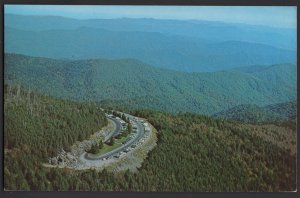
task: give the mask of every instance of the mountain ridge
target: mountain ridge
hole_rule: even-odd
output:
[[[128,106],[150,108],[161,110],[161,109],[172,112],[186,111],[210,115],[235,106],[239,104],[249,103],[250,104],[265,105],[283,102],[287,102],[296,98],[296,69],[295,65],[287,65],[285,69],[287,71],[282,75],[277,73],[282,71],[277,69],[280,65],[261,75],[233,71],[221,72],[189,73],[157,68],[139,61],[131,59],[119,60],[109,60],[101,59],[73,61],[49,59],[21,56],[13,54],[5,54],[5,80],[25,85],[51,95],[75,100],[110,101],[122,102]]]
[[[225,24],[250,26],[257,27],[261,27],[277,29],[294,29],[296,28],[288,27],[279,27],[264,25],[257,25],[245,23],[237,22],[228,22],[217,20],[213,20],[193,19],[166,19],[162,19],[150,17],[132,18],[128,17],[110,18],[76,18],[67,16],[49,15],[38,15],[30,14],[32,15],[24,14],[6,13],[5,15],[9,17],[29,17],[48,18],[53,18],[66,19],[82,21],[88,21],[107,20],[154,20],[173,21],[180,21],[194,23],[204,23],[211,24],[209,23],[218,24]]]
[[[199,40],[181,36],[167,36],[161,33],[154,32],[124,32],[101,29],[80,28],[75,30],[49,30],[40,32],[17,30],[18,29],[5,28],[5,43],[4,52],[11,53],[24,54],[30,56],[38,56],[59,59],[87,59],[102,58],[109,59],[134,58],[155,66],[179,71],[192,72],[215,71],[241,66],[247,66],[255,64],[261,64],[265,65],[276,64],[284,62],[294,63],[296,58],[295,51],[279,49],[268,45],[243,42],[230,42],[225,44],[215,43],[211,43],[202,39]]]

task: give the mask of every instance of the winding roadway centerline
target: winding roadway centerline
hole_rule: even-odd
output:
[[[143,124],[139,121],[134,121],[136,120],[132,119],[136,117],[126,114],[126,116],[130,118],[130,120],[134,122],[137,126],[137,135],[132,139],[120,147],[117,148],[100,156],[93,158],[89,157],[87,152],[86,154],[86,152],[82,154],[85,161],[86,160],[101,160],[104,158],[108,158],[130,147],[137,142],[143,137],[144,133],[144,128]],[[112,134],[114,137],[118,135],[121,131],[121,123],[116,119],[107,117],[110,119],[114,122],[116,126],[115,130]]]

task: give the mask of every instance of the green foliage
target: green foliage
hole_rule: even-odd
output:
[[[92,145],[91,149],[87,151],[88,153],[95,154],[99,153],[101,149],[102,149],[104,145],[102,141],[103,140],[99,140],[99,142],[97,144],[93,145]]]
[[[71,102],[37,94],[29,90],[24,90],[21,86],[14,87],[5,85],[4,90],[4,110],[5,114],[4,119],[5,124],[4,133],[4,147],[7,149],[23,149],[27,150],[37,157],[44,161],[49,157],[57,154],[57,151],[63,148],[69,151],[69,146],[78,140],[87,139],[92,134],[107,124],[107,120],[103,113],[98,107],[93,104],[87,104]]]
[[[114,137],[111,137],[107,143],[109,146],[113,146],[115,142]]]
[[[132,127],[131,123],[128,123],[127,131],[129,135],[132,131]]]
[[[272,104],[290,101],[296,99],[296,66],[290,64],[274,65],[255,72],[241,71],[228,71],[205,73],[187,73],[161,69],[154,67],[133,59],[111,60],[98,59],[73,61],[31,57],[13,54],[5,54],[5,81],[30,87],[42,93],[51,95],[57,97],[79,101],[92,101],[99,102],[103,105],[115,107],[118,106],[126,106],[132,109],[146,108],[171,112],[191,112],[211,115],[231,108],[241,104],[250,104],[262,106]]]
[[[295,154],[296,148],[292,146],[296,138],[296,131],[282,127],[277,128],[283,133],[278,134],[271,126],[258,127],[254,125],[237,124],[188,113],[175,115],[150,111],[137,111],[136,115],[147,118],[159,131],[158,142],[158,146],[151,152],[136,176],[136,178],[145,177],[149,185],[140,185],[138,190],[175,191],[275,191],[296,190],[296,158]],[[290,145],[290,149],[279,147],[277,143],[282,142],[282,138],[288,140],[286,144]],[[270,134],[273,139],[267,138],[264,134]],[[294,153],[289,153],[291,149]],[[293,134],[289,137],[287,134]]]
[[[172,114],[154,111],[141,110],[129,112],[134,115],[146,118],[158,131],[158,145],[149,154],[137,172],[110,173],[105,170],[98,172],[92,170],[82,171],[75,171],[67,169],[48,168],[42,167],[37,154],[31,151],[36,148],[34,144],[15,146],[11,149],[6,148],[4,166],[4,181],[5,189],[16,190],[24,189],[39,190],[73,190],[96,191],[203,191],[290,191],[296,189],[296,162],[295,149],[296,131],[285,127],[264,125],[260,126],[234,123],[188,113]],[[37,131],[27,131],[23,138],[31,137]],[[22,114],[16,114],[14,119],[19,119]],[[10,125],[11,121],[7,120],[5,126]],[[60,136],[53,136],[56,141]],[[86,123],[79,122],[86,127]],[[12,130],[5,137],[7,139]]]
[[[100,149],[101,149],[100,146],[96,145],[93,145],[89,151],[86,152],[90,153],[95,154],[99,153]],[[103,146],[103,145],[102,144],[102,146]]]
[[[98,148],[101,149],[102,149],[104,145],[102,141],[99,141]]]
[[[296,118],[296,101],[292,101],[292,102],[283,103],[264,106],[265,107],[261,107],[254,105],[239,105],[228,110],[222,111],[214,115],[214,117],[227,119],[241,122],[246,123],[280,123],[289,121],[294,120],[295,122]]]
[[[122,113],[121,119],[126,122],[127,122],[126,116],[123,114]]]
[[[122,118],[122,114],[115,111],[112,111],[112,114],[116,117]]]

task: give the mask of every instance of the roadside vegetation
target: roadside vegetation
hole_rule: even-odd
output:
[[[95,145],[96,149],[95,150],[91,149],[92,150],[88,151],[89,155],[88,156],[92,158],[95,157],[97,157],[101,155],[111,151],[117,148],[122,146],[122,144],[128,140],[128,137],[123,137],[119,139],[111,138],[106,142],[108,143],[104,143],[102,147],[100,148],[96,146]]]
[[[104,146],[103,142],[101,141],[97,144],[92,146],[90,150],[86,152],[93,154],[95,154],[99,153]]]
[[[41,164],[47,162],[48,158],[55,155],[62,149],[69,151],[71,146],[77,141],[81,141],[88,138],[92,134],[108,124],[108,122],[103,112],[95,104],[89,103],[80,103],[57,99],[42,95],[20,86],[16,86],[4,85],[4,92],[4,148],[6,154],[4,157],[4,162],[6,182],[10,183],[10,189],[27,189],[28,183],[27,179],[32,177],[36,169],[42,169]]]
[[[131,134],[132,130],[132,126],[127,117],[123,114],[118,113],[114,111],[106,111],[106,113],[111,113],[113,116],[121,118],[126,124],[127,127],[119,134],[115,137],[111,137],[105,142],[100,141],[98,144],[92,146],[91,149],[86,153],[93,154],[88,156],[92,157],[99,156],[103,154],[111,151],[117,148],[122,146],[125,142],[129,140],[129,135]]]
[[[22,89],[5,86],[4,127],[5,152],[4,165],[4,185],[7,190],[60,190],[111,191],[291,191],[296,189],[296,130],[292,127],[286,126],[246,124],[224,121],[190,113],[173,114],[147,110],[141,110],[129,112],[134,115],[145,118],[157,129],[157,145],[148,155],[139,169],[135,172],[126,171],[117,173],[109,172],[105,169],[98,172],[94,170],[76,171],[68,169],[48,168],[41,166],[46,157],[56,152],[58,148],[70,145],[78,139],[86,137],[106,124],[106,120],[103,113],[97,107],[90,104],[82,104],[59,100],[49,97],[39,95]]]

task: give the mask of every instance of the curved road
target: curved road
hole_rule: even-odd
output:
[[[107,118],[111,120],[114,126],[114,130],[112,134],[111,132],[110,135],[106,137],[105,136],[104,142],[111,138],[112,136],[115,137],[121,132],[122,125],[121,124],[117,119],[108,117]]]
[[[123,151],[137,142],[142,138],[145,132],[144,133],[144,128],[143,124],[139,121],[135,121],[133,116],[126,114],[125,115],[130,118],[129,119],[135,123],[137,127],[137,133],[134,138],[133,138],[129,141],[123,145],[115,149],[100,156],[93,158],[92,158],[87,155],[89,154],[85,152],[83,155],[84,159],[87,160],[101,160],[104,158],[108,158],[113,156],[117,154],[122,151]],[[121,124],[117,119],[108,117],[109,119],[113,121],[116,127],[115,128],[114,132],[110,136],[108,139],[112,136],[114,137],[118,135],[121,131]]]

